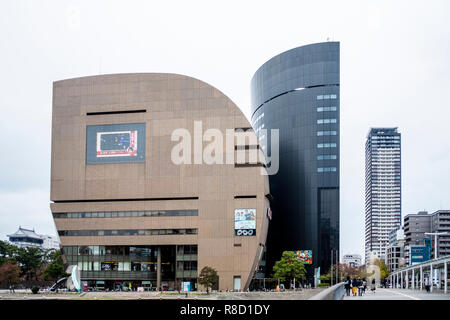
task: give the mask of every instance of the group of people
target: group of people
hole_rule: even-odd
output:
[[[361,296],[366,293],[367,286],[367,282],[365,278],[361,279],[362,278],[355,278],[351,279],[348,275],[347,278],[345,282],[344,281],[344,286],[346,291],[346,295],[350,297],[350,290],[353,296]],[[373,279],[372,282],[371,290],[374,294],[376,289],[375,283],[375,279]]]

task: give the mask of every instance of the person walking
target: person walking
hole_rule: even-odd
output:
[[[374,278],[372,281],[372,285],[371,290],[374,294],[375,293],[376,287],[376,282]]]
[[[344,285],[346,292],[346,296],[350,296],[351,282],[350,278],[348,275],[347,278],[345,282],[344,281]]]
[[[364,295],[367,288],[367,283],[365,278],[363,278],[363,293]]]
[[[425,279],[425,284],[426,292],[429,293],[430,291],[430,279],[428,278]]]
[[[358,283],[356,279],[353,279],[352,282],[352,290],[353,296],[356,296],[357,294]]]
[[[358,280],[358,296],[362,296],[363,288],[363,283],[361,279],[359,277]]]

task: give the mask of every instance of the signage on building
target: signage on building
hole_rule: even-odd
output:
[[[187,292],[191,291],[191,282],[182,282],[182,290],[183,292]]]
[[[304,264],[312,264],[313,262],[313,257],[312,250],[296,250],[298,251],[294,251],[294,253],[298,259],[304,262]]]
[[[97,132],[97,141],[96,145],[97,157],[117,157],[121,156],[128,157],[133,157],[137,156],[138,147],[137,142],[138,136],[138,132],[135,130],[131,131],[105,132]]]
[[[234,224],[235,236],[256,236],[256,209],[235,209],[235,219]]]
[[[136,123],[134,124],[116,124],[90,125],[86,127],[86,164],[92,164],[127,162],[145,162],[145,135],[146,123]]]

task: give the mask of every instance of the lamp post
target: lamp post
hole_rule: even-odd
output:
[[[439,258],[438,257],[438,246],[437,239],[439,235],[446,235],[447,233],[448,232],[443,232],[439,233],[437,232],[435,233],[425,233],[425,235],[434,235],[435,237],[435,243],[434,241],[435,247],[435,259]]]

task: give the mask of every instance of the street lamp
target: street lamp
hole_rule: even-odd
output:
[[[425,235],[434,235],[435,237],[435,259],[439,258],[438,257],[438,246],[437,239],[439,235],[444,235],[448,234],[447,232],[443,232],[439,233],[435,232],[437,233],[425,233]]]

